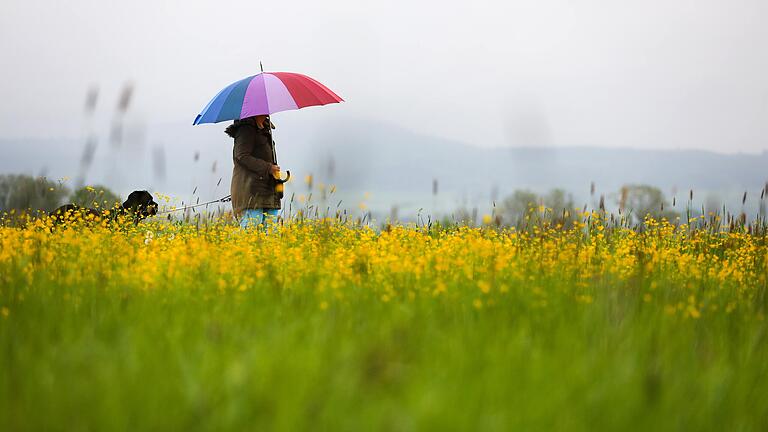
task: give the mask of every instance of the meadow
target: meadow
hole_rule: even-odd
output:
[[[758,431],[768,429],[768,280],[768,234],[744,225],[714,228],[703,224],[676,224],[648,219],[640,227],[613,223],[600,213],[587,213],[567,228],[539,222],[520,229],[486,226],[396,225],[379,229],[335,219],[298,219],[286,222],[277,233],[245,232],[225,221],[206,224],[145,222],[138,225],[70,224],[54,228],[40,219],[24,227],[0,226],[0,430],[20,430],[700,430]]]

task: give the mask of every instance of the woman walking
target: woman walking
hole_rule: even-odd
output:
[[[241,227],[245,229],[262,225],[266,230],[269,225],[276,225],[280,203],[283,193],[277,189],[280,168],[276,163],[276,157],[271,129],[275,128],[267,115],[259,115],[239,120],[235,120],[233,124],[226,128],[225,133],[234,138],[233,158],[234,164],[231,186],[231,196],[234,215],[240,222]]]

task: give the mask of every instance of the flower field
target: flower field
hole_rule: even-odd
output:
[[[567,229],[540,224],[520,230],[491,227],[389,226],[381,230],[333,220],[297,220],[280,227],[278,233],[245,232],[226,222],[201,225],[147,221],[136,226],[68,225],[52,227],[38,220],[24,227],[0,226],[0,430],[748,430],[768,429],[768,236],[760,230],[720,229],[646,221],[642,228],[612,225],[593,213]]]

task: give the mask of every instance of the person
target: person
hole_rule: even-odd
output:
[[[271,225],[276,225],[282,192],[277,190],[276,186],[280,173],[280,168],[276,163],[276,158],[271,129],[276,128],[265,114],[239,120],[235,120],[233,124],[226,128],[225,133],[234,139],[233,156],[234,165],[231,186],[231,194],[233,213],[240,222],[240,226],[245,229],[262,225],[266,230]]]

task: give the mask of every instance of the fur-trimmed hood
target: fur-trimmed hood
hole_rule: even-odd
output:
[[[252,116],[244,119],[236,120],[230,125],[225,129],[225,133],[231,137],[235,138],[239,130],[242,126],[247,125],[253,126],[258,128]],[[271,121],[271,119],[268,119],[272,129],[275,129],[275,125]]]

